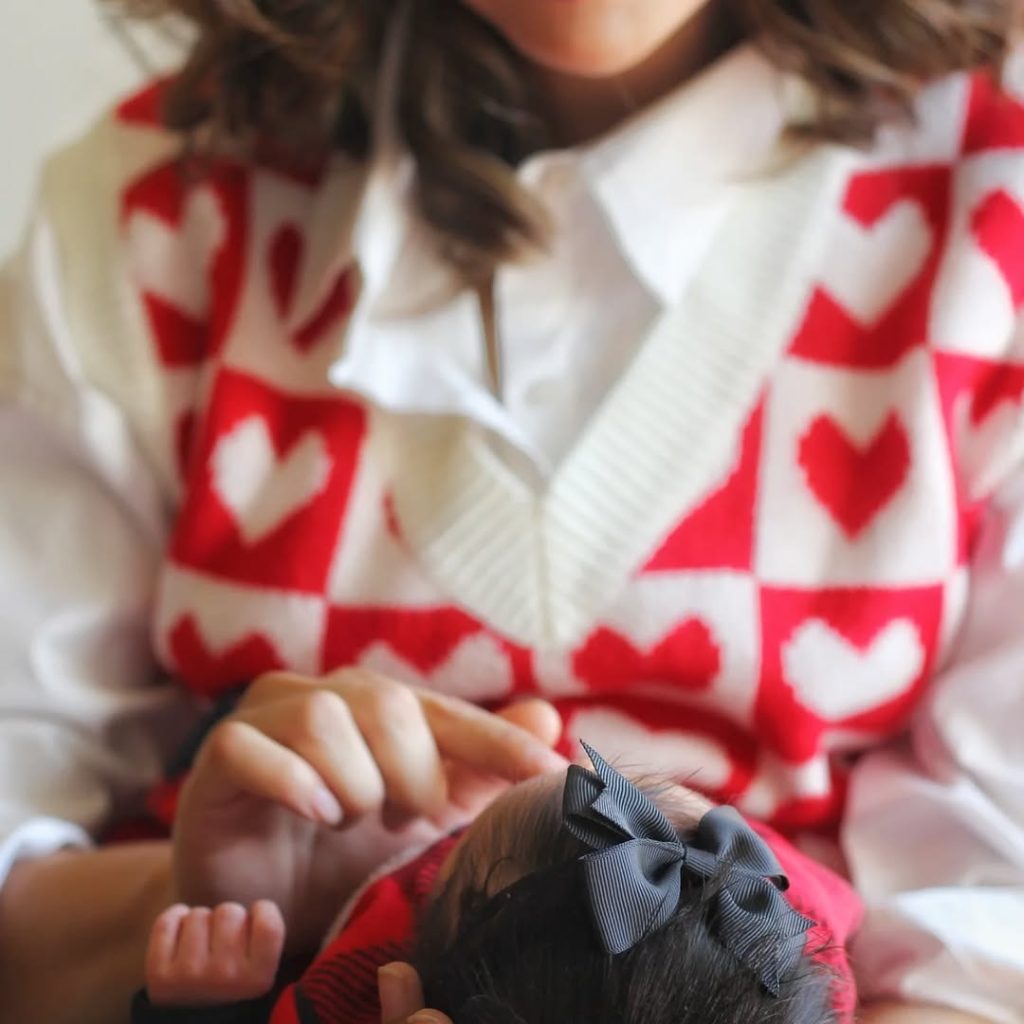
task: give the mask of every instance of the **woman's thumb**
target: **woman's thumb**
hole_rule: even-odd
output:
[[[426,1010],[423,1006],[423,993],[419,977],[415,969],[409,964],[397,962],[386,965],[378,971],[379,994],[382,1012],[382,1024],[453,1024],[448,1017],[436,1011]]]

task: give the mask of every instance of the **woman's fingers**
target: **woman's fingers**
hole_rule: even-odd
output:
[[[420,696],[437,745],[443,756],[468,767],[514,782],[550,772],[564,770],[567,762],[534,734],[501,716],[487,712],[463,701],[423,691]]]
[[[392,1024],[392,1022],[403,1022],[412,1014],[423,1007],[423,997],[422,988],[418,974],[410,964],[395,962],[382,967],[378,973],[379,995],[381,1006],[383,1024]]]
[[[225,759],[234,761],[230,774],[245,791],[268,798],[311,820],[331,824],[389,806],[401,814],[437,818],[452,801],[462,806],[476,776],[491,789],[565,767],[567,762],[551,750],[562,729],[556,709],[541,700],[525,701],[494,715],[465,701],[407,686],[365,670],[343,670],[318,681],[280,672],[260,677],[231,720],[217,729],[222,734],[230,725],[249,728],[269,742],[259,742],[253,734],[239,731],[218,736]]]
[[[238,708],[237,717],[255,726],[308,761],[339,800],[350,819],[380,808],[386,803],[406,814],[431,816],[446,804],[446,781],[442,762],[416,690],[366,670],[343,670],[319,682],[284,673],[274,673],[259,679],[257,693]]]
[[[483,771],[458,762],[451,762],[448,771],[449,794],[453,815],[439,822],[445,828],[453,827],[477,816],[513,783],[491,771]],[[504,720],[530,733],[547,746],[554,746],[562,734],[563,724],[560,715],[552,705],[540,699],[529,699],[510,705],[495,713]],[[567,762],[561,760],[560,770],[567,768]]]
[[[531,698],[514,703],[498,711],[498,716],[530,733],[548,747],[554,747],[561,737],[564,729],[564,723],[557,709],[550,702],[537,698]]]
[[[239,718],[232,718],[220,724],[209,737],[200,755],[205,765],[212,766],[209,776],[230,792],[236,790],[277,803],[316,823],[335,825],[341,821],[343,812],[339,802],[316,772],[304,758],[272,739],[257,727]]]
[[[289,673],[270,673],[257,680],[241,705],[259,705],[328,689],[354,705],[368,702],[368,695],[378,694],[358,716],[361,729],[369,730],[372,718],[382,723],[398,709],[400,714],[409,714],[409,695],[415,696],[441,755],[515,781],[563,768],[566,762],[550,749],[561,731],[561,723],[556,710],[544,701],[532,700],[514,705],[498,716],[465,701],[416,687],[406,686],[369,671],[360,669],[342,669],[320,680],[314,680]]]
[[[442,811],[447,803],[447,783],[441,756],[417,692],[394,681],[367,673],[352,676],[345,682],[344,691],[353,715],[371,751],[385,784],[389,804],[404,811],[429,817]]]
[[[424,1009],[422,988],[418,974],[411,965],[397,962],[387,965],[379,970],[379,995],[382,1012],[382,1024],[452,1024],[451,1020],[439,1011]]]
[[[298,695],[263,706],[241,711],[239,717],[298,755],[309,765],[338,801],[348,819],[352,819],[380,808],[387,799],[384,778],[347,701],[337,693],[322,688],[311,688]]]

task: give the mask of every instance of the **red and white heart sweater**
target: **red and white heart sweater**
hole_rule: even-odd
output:
[[[653,764],[788,832],[835,838],[840,824],[854,880],[868,900],[867,990],[926,995],[1010,1021],[1021,1003],[1024,951],[1007,953],[988,931],[945,923],[962,907],[1012,914],[1024,901],[1023,807],[1006,787],[1017,745],[1007,734],[1021,681],[1013,598],[1024,594],[1014,560],[1011,489],[1020,467],[1024,282],[1024,87],[1001,94],[987,75],[952,77],[924,94],[917,126],[888,129],[869,153],[819,145],[736,187],[680,304],[660,317],[545,488],[530,487],[497,456],[480,425],[460,416],[404,412],[334,378],[360,314],[360,275],[348,236],[365,187],[363,170],[340,161],[314,172],[217,161],[201,179],[181,173],[177,141],[157,125],[158,88],[139,95],[52,165],[44,182],[44,216],[18,273],[32,296],[11,303],[14,342],[0,354],[3,399],[61,436],[89,468],[72,532],[52,527],[62,505],[37,498],[10,543],[58,554],[65,567],[95,560],[98,592],[135,572],[123,603],[96,603],[88,657],[107,658],[125,623],[146,623],[160,669],[190,691],[210,698],[265,671],[286,667],[312,675],[359,664],[489,705],[540,694],[563,712],[567,751],[582,737],[613,757]],[[167,690],[137,690],[146,661],[136,634],[108,670],[105,695],[68,698],[35,661],[8,706],[72,724],[66,760],[24,743],[42,778],[76,776],[92,795],[80,822],[92,829],[155,764],[152,748],[170,737]],[[36,795],[12,797],[6,832],[15,836],[29,805],[56,819],[65,813]],[[21,501],[43,464],[18,465],[13,448],[6,487]],[[123,552],[129,532],[165,539],[157,561]],[[101,738],[113,759],[73,754],[83,734]],[[46,466],[70,480],[62,455],[48,451]],[[949,857],[928,860],[940,836]]]

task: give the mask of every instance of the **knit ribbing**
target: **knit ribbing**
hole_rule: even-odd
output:
[[[737,188],[732,206],[702,270],[682,304],[661,319],[543,494],[535,495],[490,453],[475,428],[454,422],[396,424],[393,471],[398,514],[431,573],[452,598],[516,640],[541,647],[570,645],[582,637],[620,592],[626,578],[688,508],[726,471],[736,438],[808,298],[828,212],[836,208],[847,168],[842,150],[827,149],[799,161],[781,174]]]

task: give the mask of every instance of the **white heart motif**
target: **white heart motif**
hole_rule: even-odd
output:
[[[894,205],[884,217],[868,229],[848,215],[841,215],[832,232],[827,258],[823,262],[822,285],[859,323],[870,326],[878,322],[922,270],[932,247],[932,231],[919,204],[911,200],[904,200]]]
[[[130,243],[135,281],[142,290],[161,297],[183,314],[197,320],[204,318],[209,312],[209,265],[214,255],[224,242],[227,230],[223,209],[213,192],[207,188],[199,188],[189,197],[180,224],[175,227],[145,210],[140,210],[131,215],[127,228]]]
[[[252,544],[266,537],[320,494],[329,482],[333,462],[322,434],[309,432],[290,451],[285,459],[278,458],[265,420],[258,415],[240,422],[218,441],[212,456],[213,487],[233,516],[246,543]]]
[[[656,732],[626,715],[607,709],[582,709],[569,718],[566,727],[573,738],[587,742],[605,758],[625,769],[634,768],[666,774],[684,783],[690,780],[693,786],[705,790],[724,788],[732,774],[731,761],[726,751],[713,740],[699,733],[670,729]],[[581,748],[580,759],[586,761]]]
[[[428,674],[424,675],[399,655],[385,642],[381,641],[365,649],[358,659],[360,666],[412,685],[424,686],[444,694],[476,702],[500,699],[509,695],[513,687],[513,677],[508,655],[489,634],[481,632],[467,638],[457,645],[445,661]]]
[[[908,619],[894,620],[878,633],[868,648],[861,651],[821,619],[810,619],[800,626],[783,648],[782,658],[785,677],[794,690],[801,704],[821,718],[830,721],[842,720],[884,704],[906,692],[918,677],[924,666],[925,652],[916,626]]]

